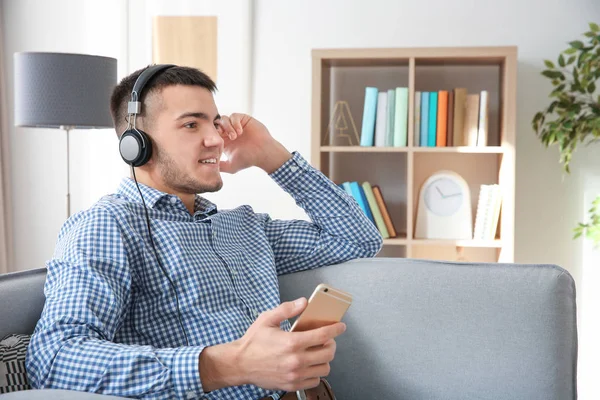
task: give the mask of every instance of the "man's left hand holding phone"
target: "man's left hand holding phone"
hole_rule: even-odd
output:
[[[283,390],[290,392],[316,387],[320,382],[320,378],[328,376],[330,371],[330,363],[334,358],[336,350],[335,338],[345,332],[347,326],[342,322],[338,322],[311,330],[299,332],[288,332],[281,330],[280,325],[285,320],[296,317],[302,313],[307,306],[307,299],[301,298],[291,302],[286,302],[275,308],[260,315],[241,338],[233,342],[204,348],[200,360],[200,370],[204,391],[207,392],[228,386],[251,384],[270,390]]]

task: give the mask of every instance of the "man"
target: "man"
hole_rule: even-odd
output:
[[[307,304],[305,298],[281,304],[276,276],[377,254],[383,239],[350,196],[307,163],[299,153],[291,153],[271,136],[265,125],[245,114],[219,116],[213,97],[215,83],[197,69],[173,66],[158,73],[148,83],[140,98],[142,113],[133,116],[128,106],[133,87],[142,70],[125,77],[114,90],[110,107],[118,136],[133,126],[150,136],[152,152],[147,163],[132,169],[134,179],[124,178],[116,193],[102,198],[94,206],[71,217],[61,229],[53,258],[47,264],[46,305],[31,341],[27,357],[27,373],[33,388],[61,388],[140,398],[279,399],[287,392],[316,387],[327,374],[336,351],[335,338],[346,330],[343,322],[305,332],[290,332],[288,319],[299,315]],[[214,192],[222,188],[221,172],[234,173],[249,167],[261,168],[305,209],[312,222],[297,220],[273,220],[247,206],[218,212],[216,206],[196,193]]]

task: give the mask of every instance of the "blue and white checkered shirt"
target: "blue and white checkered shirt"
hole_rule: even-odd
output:
[[[195,202],[195,212],[192,216],[179,198],[139,184],[148,208],[157,251],[178,292],[182,321],[189,340],[188,347],[179,325],[177,307],[173,289],[159,267],[149,240],[144,209],[133,179],[125,178],[116,194],[103,197],[92,207],[71,217],[61,229],[54,256],[47,264],[48,274],[45,286],[46,304],[29,346],[26,363],[29,380],[33,388],[59,388],[139,398],[173,399],[257,399],[270,395],[276,399],[284,393],[266,390],[252,385],[237,386],[204,393],[199,371],[199,355],[206,346],[234,341],[243,335],[259,314],[280,305],[277,275],[329,265],[356,258],[372,257],[380,250],[383,238],[361,210],[355,200],[294,152],[293,157],[270,176],[306,211],[312,222],[300,220],[271,220],[267,214],[254,213],[250,205],[217,212],[214,204],[197,195]],[[287,320],[282,329],[290,329]]]

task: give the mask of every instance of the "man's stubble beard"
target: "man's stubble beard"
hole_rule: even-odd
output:
[[[160,172],[164,180],[164,184],[177,191],[189,194],[196,194],[210,192],[215,192],[221,189],[223,185],[222,180],[212,185],[212,186],[202,182],[200,182],[192,177],[188,176],[180,170],[179,170],[171,157],[165,152],[158,149],[156,151],[156,162]]]

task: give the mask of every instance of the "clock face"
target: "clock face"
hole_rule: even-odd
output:
[[[425,187],[424,198],[425,204],[430,211],[436,215],[441,216],[451,216],[459,210],[464,200],[465,195],[461,186],[453,179],[446,177],[441,177],[431,182]]]

